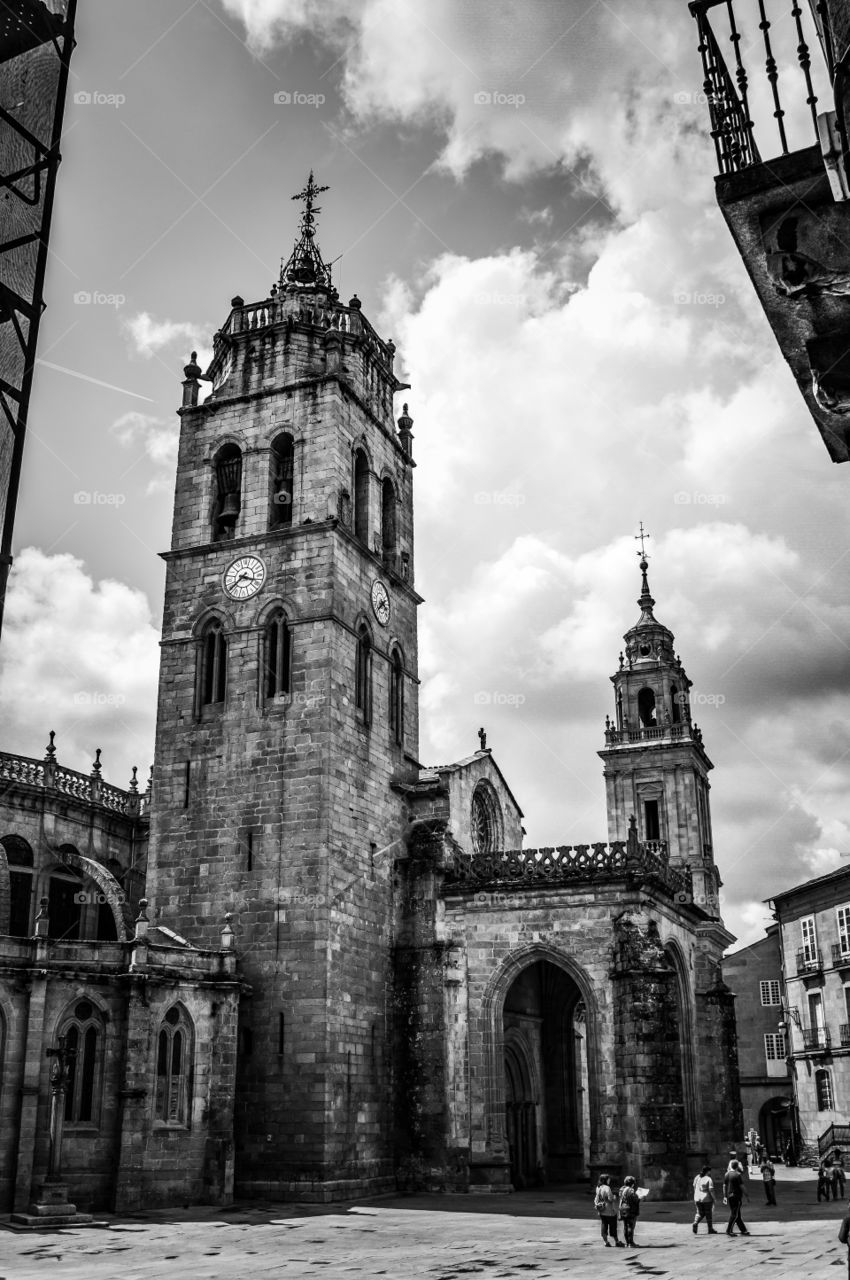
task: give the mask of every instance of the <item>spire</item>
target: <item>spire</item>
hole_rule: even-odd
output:
[[[307,184],[302,191],[290,198],[304,202],[299,229],[299,237],[289,258],[281,267],[280,288],[291,286],[332,288],[330,267],[325,264],[315,240],[316,215],[322,210],[313,203],[317,195],[328,190],[329,186],[316,186],[312,169]]]
[[[641,595],[637,602],[642,610],[638,625],[657,622],[652,612],[655,602],[651,594],[648,582],[648,558],[645,548],[645,540],[652,536],[645,530],[641,519],[638,534],[633,537],[641,542],[641,549],[637,553],[640,557],[639,565],[642,577]]]

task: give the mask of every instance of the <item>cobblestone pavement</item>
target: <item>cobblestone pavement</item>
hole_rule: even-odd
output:
[[[791,1280],[845,1276],[848,1252],[837,1241],[838,1226],[847,1202],[816,1204],[814,1175],[810,1171],[780,1170],[776,1209],[765,1207],[761,1183],[753,1183],[744,1213],[751,1237],[692,1235],[692,1213],[687,1202],[646,1202],[636,1232],[639,1246],[632,1250],[604,1249],[588,1188],[552,1188],[505,1197],[469,1196],[425,1196],[333,1206],[242,1204],[225,1211],[199,1209],[107,1218],[108,1226],[37,1234],[0,1233],[0,1280],[28,1280],[53,1277],[71,1280],[263,1280],[267,1277],[344,1280],[385,1276],[393,1280],[458,1280],[475,1275],[491,1280],[624,1277],[630,1280],[649,1276],[681,1280],[742,1272]]]

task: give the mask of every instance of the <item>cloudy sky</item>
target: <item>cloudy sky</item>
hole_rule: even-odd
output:
[[[831,463],[776,347],[713,199],[713,165],[693,22],[682,0],[314,0],[87,0],[80,7],[35,389],[2,657],[3,748],[40,756],[52,727],[63,763],[86,770],[100,745],[107,777],[120,784],[151,762],[164,551],[168,546],[182,366],[193,346],[205,354],[234,294],[263,299],[294,239],[297,192],[311,167],[332,188],[324,197],[319,240],[345,299],[356,290],[383,336],[395,338],[415,423],[417,540],[424,762],[445,762],[473,752],[480,723],[525,812],[529,846],[606,839],[600,746],[622,634],[638,618],[635,529],[647,525],[657,615],[675,632],[713,763],[713,817],[727,922],[745,943],[760,935],[768,893],[835,867],[850,848],[848,695],[847,474]],[[792,139],[808,144],[789,92]]]

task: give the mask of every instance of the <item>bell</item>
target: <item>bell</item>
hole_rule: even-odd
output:
[[[218,522],[223,525],[228,526],[235,525],[240,509],[239,495],[235,492],[230,492],[225,495],[223,505],[218,517]]]

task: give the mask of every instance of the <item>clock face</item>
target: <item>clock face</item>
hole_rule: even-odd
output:
[[[372,585],[371,594],[371,601],[373,610],[377,619],[382,626],[386,626],[390,617],[390,602],[386,587],[380,580],[376,580]]]
[[[260,591],[265,581],[266,569],[262,559],[253,555],[247,555],[232,562],[225,571],[223,577],[223,585],[227,594],[234,600],[244,600],[252,597]]]

